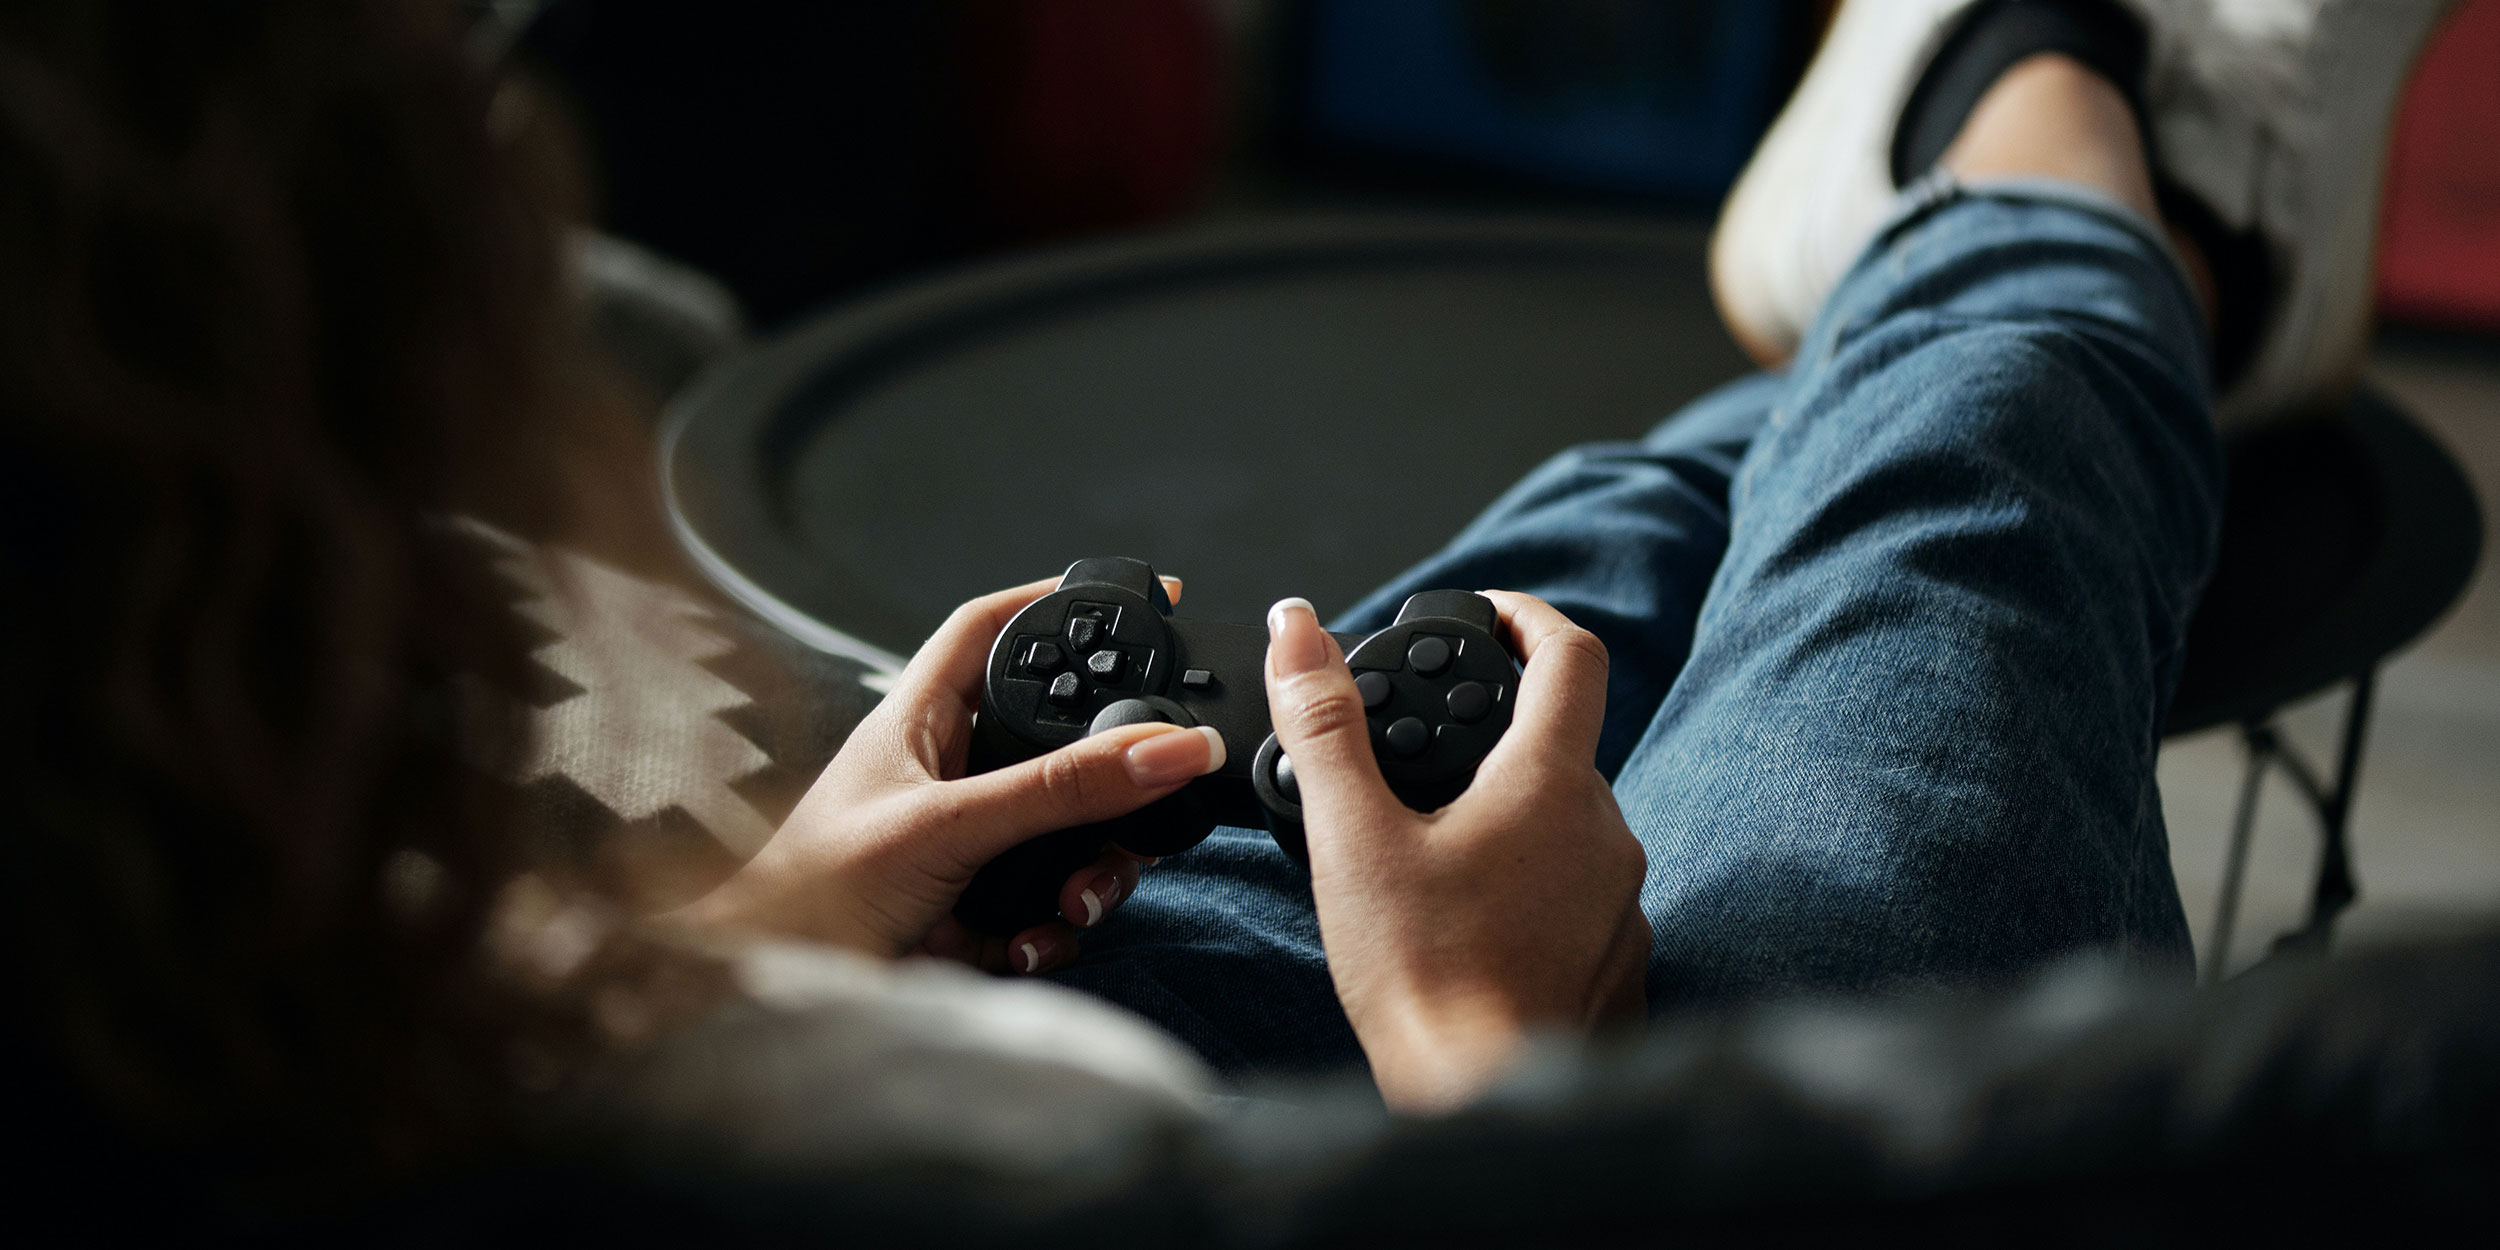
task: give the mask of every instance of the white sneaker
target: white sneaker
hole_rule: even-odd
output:
[[[2146,91],[2160,176],[2200,199],[2225,226],[2258,235],[2270,253],[2274,288],[2250,362],[2216,407],[2226,429],[2334,408],[2358,376],[2370,333],[2377,223],[2390,133],[2404,82],[2429,34],[2455,0],[2124,0],[2152,35]],[[1812,318],[1894,203],[1889,164],[1893,134],[1908,97],[1957,19],[1977,0],[1849,0],[1806,76],[1726,201],[1712,246],[1710,275],[1720,310],[1741,346],[1768,367],[1786,362]]]
[[[1851,0],[1842,6],[1798,89],[1779,115],[1722,206],[1709,251],[1710,279],[1721,316],[1742,348],[1765,368],[1785,365],[1821,306],[1893,207],[1897,192],[1889,167],[1895,130],[1911,93],[1960,16],[1978,0]]]
[[[2226,226],[2259,235],[2272,255],[2273,297],[2247,368],[2216,406],[2225,429],[2338,408],[2357,380],[2371,335],[2378,225],[2391,133],[2404,86],[2425,43],[2455,0],[2126,0],[2146,22],[2153,39],[2146,86],[2160,174],[2207,205]]]

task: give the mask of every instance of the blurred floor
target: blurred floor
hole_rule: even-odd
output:
[[[2463,463],[2484,505],[2485,559],[2461,603],[2421,641],[2382,669],[2351,826],[2360,898],[2338,930],[2347,945],[2456,928],[2500,913],[2500,577],[2492,572],[2500,541],[2500,344],[2394,335],[2374,350],[2369,377],[2412,411]],[[2216,899],[2244,757],[2234,730],[2222,729],[2166,743],[2159,771],[2177,876],[2201,958],[2213,948]],[[2261,957],[2274,936],[2304,918],[2318,843],[2316,822],[2278,773],[2263,794],[2229,961],[2235,970]],[[2288,735],[2315,763],[2330,764],[2347,697],[2337,691],[2302,705],[2286,716]]]

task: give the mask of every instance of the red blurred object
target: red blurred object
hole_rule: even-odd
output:
[[[2394,139],[2379,255],[2378,306],[2385,316],[2406,321],[2467,328],[2500,329],[2500,0],[2471,0],[2454,13],[2427,49],[2406,92]]]
[[[1224,93],[1222,43],[1201,0],[978,0],[966,7],[975,101],[973,124],[982,148],[979,192],[1002,242],[1143,224],[1179,216],[1197,205],[1208,187],[1220,152],[1219,106]]]

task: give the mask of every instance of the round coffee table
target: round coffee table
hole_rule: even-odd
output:
[[[1056,573],[1081,556],[1132,555],[1187,580],[1192,615],[1253,622],[1273,599],[1299,593],[1330,612],[1434,549],[1539,458],[1577,441],[1634,437],[1685,400],[1747,367],[1711,313],[1702,280],[1702,234],[1691,226],[1517,217],[1327,216],[1233,224],[1084,246],[929,279],[830,311],[704,374],[672,405],[664,436],[664,485],[678,534],[711,577],[749,606],[816,647],[890,670],[962,599]]]

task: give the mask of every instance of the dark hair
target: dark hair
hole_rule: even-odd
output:
[[[564,1004],[483,973],[479,940],[496,891],[519,870],[510,795],[455,742],[456,690],[464,680],[516,681],[525,652],[501,593],[443,524],[465,512],[529,533],[563,523],[529,476],[543,469],[574,364],[561,279],[568,162],[500,114],[494,87],[466,55],[453,6],[424,0],[48,0],[0,10],[0,486],[13,595],[7,617],[7,923],[13,927],[12,1060],[65,1122],[245,1181],[305,1174],[391,1175],[499,1135],[514,1039],[569,1028]]]

